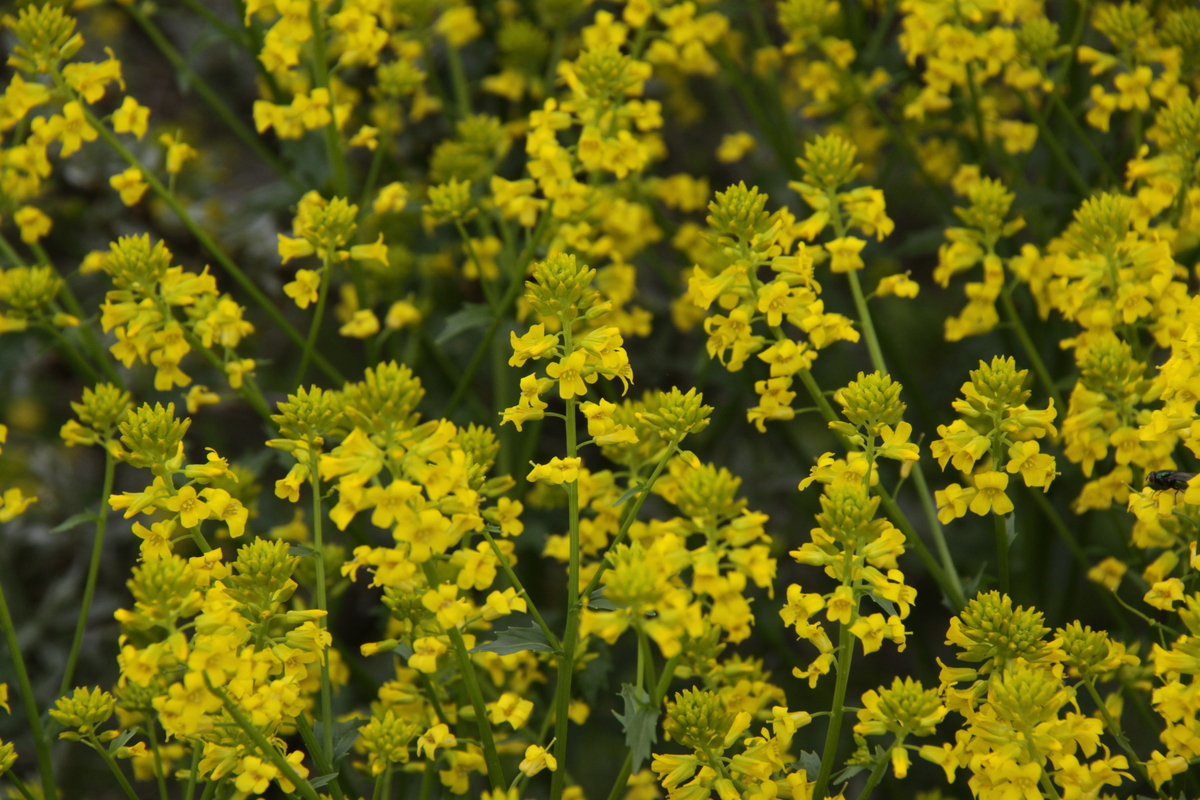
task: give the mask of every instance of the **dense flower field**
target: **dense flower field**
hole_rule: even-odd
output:
[[[16,1],[3,13],[0,112],[0,536],[0,782],[8,798],[397,798],[753,800],[894,797],[1069,800],[1200,796],[1200,476],[1200,7],[1190,0],[123,0]]]

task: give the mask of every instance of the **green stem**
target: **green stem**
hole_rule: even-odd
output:
[[[302,714],[295,717],[296,727],[312,757],[319,774],[324,775],[335,772],[333,764],[325,758],[323,750],[317,741],[312,728],[309,724],[306,716]],[[338,781],[334,780],[328,784],[335,798],[342,799],[344,795]]]
[[[851,270],[848,275],[851,291],[863,330],[872,363],[881,374],[888,374],[887,370],[871,315],[858,278],[857,270]],[[839,238],[844,233],[838,232]]]
[[[553,648],[557,651],[561,646],[557,638],[545,621],[530,597],[527,591],[511,567],[507,558],[499,547],[488,527],[484,526],[482,534],[491,547],[501,566],[502,570],[519,593],[526,601],[529,612]]]
[[[867,782],[858,796],[857,800],[868,800],[874,790],[881,780],[890,762],[890,757],[893,750],[897,747],[902,745],[903,737],[898,734],[891,746],[889,746],[871,772]]]
[[[99,374],[66,337],[53,323],[48,322],[39,326],[48,333],[63,350],[63,354],[72,364],[91,383],[99,383],[101,379]]]
[[[310,21],[313,33],[312,38],[314,82],[317,87],[325,89],[328,93],[330,105],[330,120],[325,129],[326,148],[333,177],[334,194],[348,199],[349,189],[349,182],[347,166],[341,144],[341,134],[337,124],[336,99],[330,81],[329,66],[327,58],[323,12],[321,3],[310,3]]]
[[[98,739],[94,733],[90,736],[89,743],[95,751],[99,754],[116,778],[118,783],[127,796],[131,800],[139,800],[138,796],[126,778],[119,765],[104,745]]]
[[[458,49],[446,42],[447,57],[459,120],[466,119],[471,113],[471,106],[469,90],[464,68]]]
[[[460,376],[454,392],[442,413],[447,419],[463,400],[483,359],[491,347],[491,342],[525,284],[524,278],[525,270],[536,251],[551,214],[547,210],[542,215],[523,252],[514,267],[510,283],[496,308],[492,319],[470,360],[466,369]]]
[[[57,797],[54,780],[52,760],[37,707],[36,700],[28,675],[4,592],[0,585],[0,623],[13,663],[19,688],[26,711],[30,733],[33,739],[42,786],[42,797],[47,798]]]
[[[194,71],[178,51],[174,48],[154,22],[135,5],[131,4],[123,7],[142,29],[172,66],[178,76],[187,81],[201,98],[238,138],[260,157],[276,174],[298,192],[303,192],[306,188],[289,167],[282,163],[276,155],[268,149],[261,138],[247,127],[201,76]]]
[[[241,387],[237,389],[239,394],[267,423],[274,425],[268,405],[257,385],[250,376],[245,376]],[[220,374],[225,375],[224,362],[193,333],[185,327],[184,336],[189,345],[214,367]],[[170,308],[163,308],[164,316],[170,316]]]
[[[1006,521],[1009,515],[994,514],[993,518],[994,536],[997,558],[999,589],[1001,593],[1008,594],[1010,589],[1009,560],[1009,546]]]
[[[23,781],[10,771],[4,776],[12,782],[14,786],[25,800],[37,800],[28,787]]]
[[[580,549],[578,481],[573,481],[564,486],[568,495],[569,549],[567,603],[567,617],[562,649],[557,661],[555,703],[555,756],[559,767],[552,775],[550,800],[561,800],[565,782],[570,699],[578,634],[582,605],[579,592],[580,572]],[[566,453],[568,458],[577,458],[576,398],[565,400]],[[564,323],[564,354],[573,353],[571,319]]]
[[[1084,677],[1081,682],[1085,687],[1096,705],[1109,731],[1117,741],[1122,750],[1126,753],[1138,774],[1148,785],[1154,785],[1143,762],[1137,755],[1127,738],[1116,723],[1095,687],[1093,677]],[[1166,795],[1159,789],[1155,789],[1161,800],[1167,800]]]
[[[155,778],[158,785],[160,800],[168,800],[168,795],[161,753],[155,729],[155,722],[150,718],[146,723],[146,730],[147,736],[150,741],[155,765]]]
[[[835,690],[830,713],[830,722],[821,757],[821,767],[813,794],[813,798],[824,798],[832,772],[840,737],[840,731],[845,711],[845,698],[847,691],[849,674],[852,662],[856,637],[851,633],[847,624],[839,623],[839,650]]]
[[[100,507],[96,524],[92,550],[77,622],[65,669],[58,692],[59,697],[65,695],[71,685],[79,654],[81,644],[95,590],[104,541],[107,518],[107,501],[112,492],[115,464],[115,460],[109,447],[105,446],[105,466]]]
[[[1070,112],[1060,94],[1056,92],[1052,96],[1052,100],[1056,107],[1060,108],[1063,117],[1074,134],[1085,146],[1102,171],[1108,183],[1113,184],[1120,183],[1108,162],[1095,144],[1087,130],[1082,127],[1075,115]]]
[[[324,262],[316,307],[304,345],[300,363],[293,384],[298,389],[304,380],[309,362],[315,353],[315,345],[323,317],[332,276],[331,260],[326,256]],[[360,302],[365,299],[360,297]]]
[[[312,507],[313,518],[312,525],[313,530],[316,604],[318,609],[328,612],[322,526],[322,512],[320,482],[317,469],[312,469],[311,473]],[[333,765],[333,739],[332,690],[329,671],[328,649],[322,654],[320,695],[322,730],[322,748],[325,761]],[[318,623],[321,629],[328,631],[328,613],[320,618]],[[317,454],[313,452],[311,462],[315,467]]]
[[[494,791],[507,788],[481,688],[472,662],[461,633],[457,627],[451,626],[446,630],[453,645],[461,675],[475,714],[489,779]],[[424,574],[431,590],[436,591],[439,581],[431,561],[427,561],[423,563]]]
[[[249,53],[250,43],[247,31],[233,27],[211,11],[202,3],[197,0],[180,0],[182,4],[202,18],[216,29],[227,39]]]
[[[219,698],[227,712],[252,741],[258,749],[298,790],[299,794],[307,800],[321,800],[309,781],[298,774],[291,765],[276,748],[241,712],[236,705],[225,693],[222,689],[213,685],[205,674],[204,678],[209,691]]]
[[[1084,197],[1091,195],[1091,188],[1083,178],[1074,164],[1067,155],[1057,137],[1049,127],[1040,110],[1026,96],[1024,92],[1016,92],[1026,112],[1034,121],[1042,138],[1046,143],[1053,156],[1079,194]]]
[[[1016,334],[1038,377],[1048,394],[1052,399],[1059,414],[1065,413],[1066,409],[1063,398],[1052,377],[1047,366],[1042,358],[1039,350],[1020,317],[1013,302],[1010,288],[1005,285],[1000,294],[1001,303],[1006,317]]]
[[[303,346],[304,340],[300,333],[282,314],[270,300],[197,223],[154,174],[143,166],[140,162],[95,115],[87,106],[80,103],[89,125],[97,131],[100,137],[129,165],[141,169],[143,177],[155,192],[176,215],[188,230],[271,319],[274,324],[298,345]],[[316,352],[313,356],[314,363],[336,384],[346,383],[344,376],[320,354]]]
[[[967,86],[971,110],[978,140],[977,145],[978,160],[981,166],[987,165],[989,148],[986,138],[985,126],[974,77],[974,70],[972,64],[968,62],[966,68]]]
[[[192,800],[197,780],[200,760],[202,755],[202,748],[193,746],[192,761],[183,795],[184,800]]]

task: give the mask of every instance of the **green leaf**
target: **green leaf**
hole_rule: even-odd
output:
[[[51,534],[55,534],[67,531],[85,522],[98,523],[100,518],[97,514],[89,511],[84,511],[71,516],[49,531]]]
[[[625,733],[625,742],[631,753],[632,761],[632,774],[638,772],[642,764],[650,755],[651,746],[657,741],[657,731],[658,710],[645,690],[630,684],[623,684],[621,694],[624,701],[625,715],[613,712],[615,717],[621,722]]]
[[[288,549],[289,555],[300,557],[309,557],[314,556],[318,553],[316,550],[310,547],[302,545],[293,545]]]
[[[137,728],[130,728],[109,743],[107,750],[109,754],[115,754],[118,749],[126,744],[137,732]]]
[[[868,596],[890,616],[898,616],[898,612],[894,604],[888,599],[880,597],[873,593],[868,592]]]
[[[414,650],[406,642],[401,642],[391,651],[406,660],[410,658],[414,655]]]
[[[495,640],[477,646],[468,652],[474,653],[479,652],[491,652],[501,655],[508,655],[527,650],[532,651],[553,653],[554,650],[539,627],[534,625],[526,627],[511,627],[498,632]]]
[[[588,598],[588,609],[595,611],[615,611],[625,607],[616,605],[605,596],[603,589],[597,589],[590,594]]]
[[[1015,513],[1009,513],[1005,519],[1006,543],[1010,548],[1017,535],[1015,519]]]
[[[815,781],[821,770],[821,760],[818,754],[814,751],[801,751],[798,762],[799,767],[805,770],[808,778]]]
[[[845,768],[832,779],[832,783],[836,785],[844,782],[867,769],[865,766],[853,765]]]
[[[338,777],[338,772],[333,772],[327,774],[307,779],[308,783],[314,788],[319,788],[329,783]]]
[[[645,488],[645,485],[641,483],[637,483],[625,491],[612,505],[612,507],[620,506],[633,496],[641,491]]]
[[[445,326],[435,340],[435,344],[441,345],[460,334],[466,331],[486,326],[491,323],[493,315],[491,309],[485,304],[465,303],[460,310],[448,316],[445,321]]]

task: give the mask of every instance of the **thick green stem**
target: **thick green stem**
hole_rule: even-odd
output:
[[[310,3],[310,20],[313,32],[312,39],[314,82],[317,87],[328,91],[330,120],[325,127],[325,142],[333,178],[334,194],[348,199],[349,189],[348,170],[341,143],[341,133],[337,125],[336,100],[331,83],[326,48],[323,10],[321,3]]]
[[[62,680],[58,692],[59,697],[65,695],[73,679],[82,640],[95,590],[104,541],[108,512],[108,499],[112,492],[115,464],[115,460],[110,449],[105,446],[105,467],[99,513],[97,518],[91,556],[83,594],[80,605],[79,615]]]
[[[856,639],[845,623],[839,623],[839,651],[835,689],[830,714],[830,722],[821,757],[821,767],[813,794],[813,798],[824,798],[836,759],[841,727],[845,711],[844,705]]]
[[[313,517],[312,524],[314,548],[315,590],[317,609],[328,612],[322,526],[323,511],[321,501],[320,482],[317,470],[311,469],[311,487],[313,499]],[[328,650],[322,653],[320,693],[323,756],[327,763],[333,764],[333,737],[332,690],[330,678]],[[328,631],[328,620],[327,613],[319,619],[318,623],[321,629]],[[317,459],[314,451],[311,463],[315,466]]]
[[[303,192],[306,187],[284,163],[268,148],[260,137],[246,126],[200,75],[194,72],[178,51],[174,48],[154,22],[134,4],[123,6],[173,67],[177,75],[186,79],[200,97],[240,140],[252,150],[281,178],[298,192]]]
[[[138,796],[128,781],[117,762],[93,733],[90,738],[90,743],[95,751],[99,754],[116,778],[118,783],[127,796],[131,800],[139,800]]]
[[[999,589],[1001,593],[1008,594],[1010,589],[1009,560],[1009,545],[1007,533],[1007,522],[1008,516],[994,513],[993,517],[994,527],[994,537],[996,550],[998,573]]]
[[[203,229],[153,173],[144,167],[140,162],[93,113],[87,106],[80,103],[89,125],[95,129],[103,140],[129,165],[140,169],[145,180],[155,192],[174,213],[188,230],[269,317],[275,325],[296,344],[303,346],[305,342],[298,330],[286,319],[270,300]],[[345,377],[326,359],[317,352],[313,357],[314,363],[333,381],[338,384],[345,383]]]
[[[300,388],[305,377],[308,365],[314,354],[316,341],[324,314],[330,284],[332,280],[332,268],[330,259],[326,257],[324,262],[317,302],[307,337],[305,341],[300,363],[293,383],[293,387]]]
[[[323,775],[333,773],[335,769],[334,765],[325,758],[322,747],[317,741],[312,728],[309,724],[306,716],[302,714],[296,717],[296,727],[312,757],[319,774]],[[344,794],[337,780],[331,781],[328,785],[337,800],[344,798]]]
[[[457,48],[447,42],[446,46],[447,60],[449,66],[457,113],[460,120],[467,118],[471,113],[471,106],[469,89],[461,56]]]
[[[57,797],[50,751],[37,706],[36,700],[21,651],[3,588],[0,585],[0,625],[11,656],[19,688],[25,708],[30,732],[33,739],[42,786],[42,797],[47,798]]]
[[[559,768],[552,774],[550,800],[561,800],[565,782],[570,699],[582,604],[579,591],[580,573],[580,549],[578,483],[573,481],[565,486],[568,495],[569,547],[567,602],[567,617],[561,652],[557,659],[555,706],[555,756]],[[570,397],[566,402],[566,447],[568,459],[577,457],[576,400]],[[569,320],[564,326],[564,353],[569,354],[573,351],[571,324]]]
[[[159,745],[154,721],[150,719],[146,721],[145,731],[150,742],[154,760],[154,769],[156,782],[159,790],[160,800],[169,800],[169,798],[164,771],[161,750]]]
[[[884,374],[888,373],[871,315],[859,280],[857,270],[847,273],[852,294],[872,363],[879,372]]]

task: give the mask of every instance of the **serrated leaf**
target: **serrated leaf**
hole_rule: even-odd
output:
[[[318,553],[316,550],[310,547],[302,545],[292,545],[288,551],[289,555],[297,557],[309,557],[314,556]]]
[[[821,760],[819,755],[814,751],[801,751],[798,761],[799,766],[806,771],[808,778],[815,781],[821,770]]]
[[[639,482],[625,491],[616,501],[612,503],[612,507],[616,507],[621,505],[645,488],[644,484],[640,483]]]
[[[547,652],[552,653],[554,650],[539,627],[534,625],[526,627],[510,627],[502,631],[498,631],[495,640],[477,646],[468,652],[491,652],[501,655],[509,655],[523,651]]]
[[[442,332],[435,338],[435,344],[441,345],[463,332],[488,325],[492,321],[493,315],[491,309],[485,304],[465,303],[462,308],[447,317]]]
[[[67,531],[85,522],[91,522],[95,523],[99,521],[99,517],[95,513],[88,511],[84,511],[73,515],[48,531],[52,534],[55,534]]]
[[[604,594],[603,589],[597,589],[588,596],[588,609],[595,611],[616,611],[625,607],[623,606],[618,606],[608,599]]]
[[[649,758],[652,745],[657,741],[657,728],[658,710],[650,701],[649,695],[645,690],[630,684],[623,684],[621,694],[624,701],[625,715],[613,712],[615,717],[621,722],[625,733],[625,743],[630,750],[632,761],[632,773],[638,772],[644,761]]]
[[[832,783],[835,785],[846,782],[851,778],[867,769],[865,766],[853,765],[845,768],[833,778]]]

